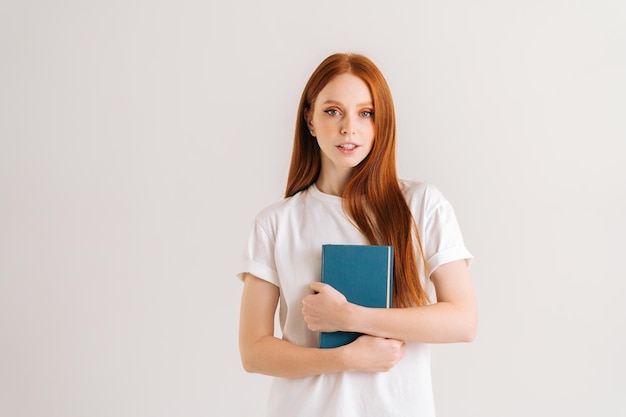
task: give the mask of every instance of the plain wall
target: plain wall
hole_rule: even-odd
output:
[[[540,415],[619,417],[626,415],[626,323],[624,258],[626,227],[626,3],[622,1],[333,1],[75,1],[28,0],[0,5],[0,417],[56,417],[261,416],[270,378],[243,372],[238,358],[237,332],[241,284],[234,276],[255,213],[283,196],[291,149],[297,104],[306,79],[321,60],[335,51],[358,51],[371,57],[384,72],[394,95],[398,120],[398,165],[401,177],[434,183],[453,204],[474,260],[472,270],[480,305],[480,329],[474,343],[434,346],[433,371],[438,416],[510,417]]]

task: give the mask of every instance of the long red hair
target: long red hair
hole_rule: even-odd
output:
[[[350,53],[338,53],[327,57],[314,71],[305,87],[299,104],[291,162],[285,196],[289,197],[307,188],[317,180],[321,169],[321,152],[318,144],[307,128],[307,114],[311,110],[318,95],[330,80],[341,74],[350,73],[360,78],[369,86],[374,108],[374,142],[369,155],[357,166],[342,195],[344,209],[372,245],[392,245],[394,249],[394,306],[403,307],[428,304],[428,297],[421,285],[416,258],[416,244],[421,252],[421,242],[410,211],[399,185],[396,169],[395,155],[396,135],[395,112],[390,89],[381,72],[371,60],[363,55]]]

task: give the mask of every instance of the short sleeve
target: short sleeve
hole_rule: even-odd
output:
[[[462,234],[453,208],[449,202],[437,191],[433,190],[437,198],[434,199],[433,204],[426,208],[424,221],[423,234],[422,238],[428,271],[428,277],[440,266],[447,263],[459,260],[466,260],[469,265],[473,257],[465,246]]]
[[[240,271],[236,276],[242,280],[245,273],[249,273],[259,278],[269,282],[277,286],[279,285],[278,275],[276,270],[274,252],[275,245],[274,241],[263,227],[257,217],[251,231],[242,255]]]

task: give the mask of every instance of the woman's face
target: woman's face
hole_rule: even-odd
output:
[[[374,139],[374,126],[373,119],[374,111],[372,99],[368,86],[362,79],[350,73],[346,73],[335,77],[322,89],[316,99],[312,110],[309,115],[309,129],[316,138],[321,150],[322,170],[351,169],[355,167],[366,158],[372,147]]]

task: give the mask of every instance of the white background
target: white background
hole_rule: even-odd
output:
[[[480,303],[480,329],[473,344],[434,346],[433,370],[438,416],[626,416],[626,326],[624,254],[626,245],[626,3],[620,0],[572,1],[299,1],[61,1],[25,0],[0,4],[0,417],[54,417],[261,416],[270,378],[243,372],[238,357],[237,330],[241,284],[233,277],[254,215],[265,205],[283,198],[297,106],[304,83],[319,62],[334,51],[359,51],[374,59],[388,79],[397,107],[399,172],[403,178],[425,180],[438,186],[455,207],[469,250],[475,255],[472,271]]]

